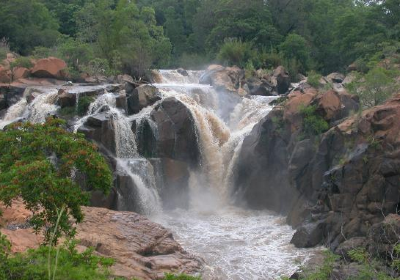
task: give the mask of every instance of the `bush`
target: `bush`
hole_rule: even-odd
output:
[[[66,280],[84,279],[89,280],[105,280],[109,279],[110,273],[108,268],[115,262],[111,259],[94,255],[92,248],[88,249],[82,253],[78,253],[76,246],[77,242],[73,241],[58,248],[46,246],[42,246],[37,249],[30,249],[24,253],[19,253],[12,256],[9,253],[10,247],[2,248],[2,243],[10,244],[0,233],[0,280],[20,280],[43,279]]]
[[[319,135],[324,132],[325,132],[329,129],[329,125],[327,121],[325,121],[323,117],[322,117],[316,113],[316,107],[317,106],[313,105],[312,106],[308,106],[300,109],[300,112],[303,118],[303,122],[302,131],[304,137],[311,137]]]
[[[7,39],[6,38],[2,38],[0,41],[0,60],[2,60],[6,58],[8,53],[10,52],[10,47]]]
[[[263,51],[257,53],[257,58],[253,59],[254,62],[255,60],[255,66],[258,68],[268,68],[266,69],[272,68],[276,68],[284,63],[281,55],[277,52],[273,51],[268,52],[264,50],[261,50]]]
[[[322,77],[323,76],[314,71],[310,71],[309,73],[308,71],[308,76],[307,80],[308,84],[315,88],[321,87],[320,86],[320,80]]]
[[[196,277],[190,276],[183,274],[178,275],[170,274],[166,274],[164,278],[162,279],[165,280],[201,280],[201,278],[200,277]]]
[[[221,47],[217,56],[218,60],[219,60],[225,64],[234,65],[244,68],[249,61],[255,56],[255,52],[252,48],[252,44],[247,42],[242,42],[241,40],[233,39],[227,39]]]
[[[96,58],[87,63],[86,65],[82,67],[82,70],[92,76],[107,76],[115,74],[110,68],[109,65],[108,61],[106,59]]]
[[[303,73],[308,70],[310,61],[310,49],[307,44],[307,42],[302,36],[292,33],[287,36],[285,41],[279,46],[280,51],[284,58],[289,61],[295,61],[298,65],[298,70]]]
[[[13,69],[15,67],[21,67],[28,68],[28,69],[34,66],[31,60],[31,58],[27,57],[18,57],[15,61],[10,64],[10,68]]]
[[[82,190],[80,186],[74,179],[74,173],[79,172],[85,176],[85,181],[89,190],[100,190],[106,193],[110,190],[112,181],[112,174],[105,160],[97,151],[97,147],[86,140],[83,135],[67,132],[62,126],[66,123],[62,120],[49,118],[45,124],[18,123],[8,126],[6,131],[0,132],[0,201],[7,206],[11,206],[14,199],[21,198],[27,209],[34,213],[30,221],[36,231],[44,230],[46,242],[57,243],[57,239],[63,234],[74,236],[75,230],[71,222],[82,222],[83,215],[80,206],[89,204],[89,193]]]
[[[356,80],[348,86],[348,89],[354,94],[358,95],[363,108],[367,108],[375,106],[383,103],[395,93],[399,90],[399,85],[396,83],[395,78],[399,73],[395,70],[390,70],[379,67],[375,67],[369,71],[366,75],[361,75],[359,74]]]
[[[77,111],[78,115],[82,116],[86,115],[87,112],[91,103],[94,101],[94,98],[90,96],[82,96],[84,97],[80,97],[78,101]]]

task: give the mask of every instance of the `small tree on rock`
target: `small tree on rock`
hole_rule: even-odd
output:
[[[18,123],[7,127],[6,131],[0,132],[0,201],[11,207],[13,199],[20,198],[24,201],[26,208],[32,211],[33,215],[30,221],[36,231],[44,229],[46,241],[56,243],[58,238],[63,234],[67,236],[73,236],[75,232],[71,219],[71,216],[77,223],[82,221],[83,215],[80,206],[89,204],[89,195],[88,191],[83,191],[75,179],[77,172],[84,174],[89,190],[100,190],[107,194],[111,188],[112,174],[104,158],[98,153],[95,145],[85,140],[83,135],[67,132],[63,127],[64,122],[58,119],[48,118],[45,124]]]

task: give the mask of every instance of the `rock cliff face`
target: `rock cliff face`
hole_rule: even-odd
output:
[[[187,253],[182,248],[173,238],[171,232],[161,226],[150,221],[144,217],[132,212],[117,212],[105,209],[84,207],[83,211],[85,216],[85,221],[77,226],[77,238],[80,242],[80,248],[93,247],[96,253],[103,256],[114,258],[116,262],[112,269],[112,275],[126,277],[127,279],[136,278],[146,280],[163,278],[165,272],[182,273],[192,274],[200,271],[202,264],[202,260]],[[15,202],[13,208],[4,209],[4,214],[0,222],[4,227],[0,232],[7,235],[12,244],[13,252],[22,252],[29,248],[36,248],[43,239],[39,236],[35,235],[27,223],[31,213],[24,208],[22,202]]]
[[[240,157],[236,181],[237,192],[247,201],[249,206],[274,210],[288,215],[287,222],[298,229],[292,241],[297,247],[310,247],[320,244],[325,244],[335,249],[348,239],[367,236],[372,227],[382,222],[387,215],[398,213],[400,204],[400,151],[399,147],[400,133],[400,94],[383,104],[358,114],[358,99],[344,92],[332,90],[320,93],[311,88],[307,88],[301,91],[293,92],[283,104],[277,107],[255,127],[253,131],[245,140]],[[304,116],[299,108],[310,105],[315,105],[315,115],[324,119],[331,126],[328,131],[318,136],[306,137],[303,131]]]

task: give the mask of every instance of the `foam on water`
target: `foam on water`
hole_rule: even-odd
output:
[[[296,248],[289,243],[294,232],[291,227],[285,224],[285,218],[265,211],[244,210],[236,207],[227,207],[211,212],[200,212],[193,210],[184,210],[178,209],[153,218],[153,220],[160,223],[173,231],[175,237],[188,252],[203,257],[207,265],[203,273],[202,280],[275,280],[282,276],[290,276],[313,254],[312,250]]]

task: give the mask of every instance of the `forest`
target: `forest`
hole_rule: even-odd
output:
[[[9,49],[22,55],[39,58],[51,55],[60,57],[67,61],[71,74],[82,72],[93,73],[102,72],[108,75],[122,72],[141,77],[148,68],[200,68],[211,62],[216,62],[254,69],[264,68],[269,69],[283,64],[294,78],[298,72],[305,75],[312,70],[322,74],[345,70],[349,64],[356,63],[358,68],[366,72],[371,64],[399,51],[400,29],[400,6],[397,0],[374,1],[368,0],[247,0],[104,0],[3,0],[0,9],[0,35],[2,39],[0,56],[4,56]]]

